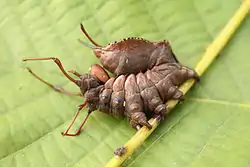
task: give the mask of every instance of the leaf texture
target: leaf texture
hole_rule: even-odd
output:
[[[75,0],[70,1],[64,0],[57,1],[53,0],[14,0],[12,1],[0,1],[0,137],[0,167],[7,167],[42,167],[59,166],[78,167],[103,166],[112,156],[115,149],[127,141],[135,132],[129,125],[127,121],[109,116],[95,111],[78,137],[62,137],[60,132],[64,130],[71,121],[77,105],[83,103],[84,99],[62,95],[55,92],[32,77],[25,69],[27,65],[37,74],[51,83],[61,85],[70,90],[75,91],[80,91],[64,77],[53,62],[44,61],[22,63],[21,59],[29,57],[59,57],[66,69],[74,69],[82,73],[86,72],[90,65],[99,62],[90,49],[83,46],[77,42],[78,37],[87,42],[87,38],[82,35],[79,25],[82,22],[89,33],[98,43],[104,45],[112,41],[131,36],[142,37],[152,41],[167,39],[171,44],[180,62],[191,67],[195,66],[206,49],[237,9],[241,2],[237,0],[208,1],[204,0],[152,0],[148,1],[142,0],[133,1]],[[249,57],[250,29],[250,19],[248,18],[235,36],[201,79],[200,83],[195,86],[188,95],[185,102],[179,104],[145,143],[132,157],[125,162],[124,166],[188,166],[193,167],[212,166],[243,167],[249,165],[250,147],[250,125],[249,121],[250,97]],[[75,125],[74,131],[85,115],[84,110]]]

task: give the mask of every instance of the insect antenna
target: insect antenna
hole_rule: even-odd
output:
[[[86,106],[87,102],[85,101],[84,103],[78,106],[78,109],[71,123],[68,127],[65,132],[61,132],[62,135],[65,136],[76,136],[80,133],[82,128],[86,122],[88,118],[91,113],[91,111],[88,111],[88,112],[81,124],[77,131],[74,133],[68,133],[68,132],[71,128],[75,121],[81,110]]]
[[[79,42],[85,46],[92,49],[101,49],[102,47],[97,46],[93,46],[79,39],[78,40]]]
[[[96,46],[100,47],[102,46],[98,44],[94,41],[93,40],[89,35],[85,29],[83,25],[84,24],[80,24],[81,28],[82,31],[85,35],[91,42],[93,44]]]

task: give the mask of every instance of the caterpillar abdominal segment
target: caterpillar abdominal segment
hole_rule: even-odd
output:
[[[105,83],[100,82],[95,76],[89,74],[85,74],[80,77],[80,81],[81,85],[79,86],[83,95],[84,95],[89,107],[90,111],[98,110],[105,113],[115,116],[124,116],[128,118],[132,127],[136,128],[139,126],[147,126],[150,130],[151,126],[147,121],[148,117],[159,115],[163,116],[167,108],[165,104],[167,100],[174,99],[183,100],[183,95],[181,91],[179,91],[178,86],[186,80],[192,78],[199,79],[198,75],[193,70],[181,65],[177,64],[173,65],[163,64],[162,65],[153,67],[152,69],[147,71],[144,73],[140,72],[137,74],[121,75],[115,78],[111,78]]]
[[[64,69],[59,59],[55,58],[28,58],[23,61],[34,60],[53,60],[66,77],[80,88],[81,94],[66,91],[62,88],[50,84],[39,77],[28,68],[28,71],[36,78],[49,86],[56,91],[68,95],[79,95],[85,97],[85,102],[80,105],[71,124],[64,133],[61,134],[64,136],[75,136],[79,134],[90,113],[98,109],[100,111],[115,116],[123,116],[129,119],[132,127],[138,129],[142,126],[147,126],[150,130],[151,126],[148,122],[148,117],[160,116],[163,118],[167,107],[165,104],[167,100],[173,99],[184,100],[183,95],[181,91],[179,91],[178,86],[188,79],[193,78],[199,81],[199,77],[195,71],[178,63],[166,63],[156,66],[149,70],[143,73],[141,72],[134,74],[120,75],[115,78],[110,78],[103,68],[96,64],[91,66],[90,74],[81,74],[72,70],[68,71],[79,78],[77,80],[71,77]],[[80,111],[86,104],[88,108],[88,112],[86,118],[82,123],[76,133],[73,134],[67,133],[73,124]]]

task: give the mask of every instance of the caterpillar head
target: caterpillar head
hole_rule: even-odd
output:
[[[85,74],[80,74],[75,71],[70,70],[68,71],[79,77],[79,80],[76,81],[77,86],[80,88],[82,95],[83,95],[88,91],[92,89],[96,88],[102,85],[108,80],[109,80],[109,75],[107,73],[101,66],[97,64],[92,64],[89,70],[89,73]]]
[[[96,88],[101,85],[103,84],[94,76],[90,74],[84,74],[80,76],[80,80],[78,80],[78,84],[77,84],[79,87],[83,95],[89,90],[95,88]]]

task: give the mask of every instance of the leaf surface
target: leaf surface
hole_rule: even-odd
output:
[[[59,94],[33,78],[25,69],[27,65],[37,74],[51,83],[64,86],[67,90],[80,91],[64,77],[52,61],[38,61],[24,63],[20,60],[29,57],[58,57],[66,69],[73,69],[82,73],[86,73],[91,64],[99,62],[90,49],[83,46],[77,42],[78,37],[87,42],[80,30],[79,24],[81,21],[94,40],[103,45],[116,40],[131,36],[142,37],[152,41],[167,39],[171,44],[175,53],[180,61],[187,66],[194,67],[202,57],[205,50],[238,8],[241,2],[237,0],[225,0],[217,1],[195,0],[191,1],[183,0],[120,1],[88,0],[84,1],[76,0],[68,1],[28,0],[0,1],[0,131],[0,166],[17,167],[32,167],[67,166],[71,167],[102,166],[112,157],[115,149],[125,143],[135,132],[126,120],[111,117],[99,112],[94,112],[88,121],[81,134],[76,137],[62,137],[60,133],[69,125],[78,105],[83,103],[84,99]],[[201,79],[200,83],[195,86],[186,97],[186,101],[178,105],[136,153],[126,161],[125,166],[190,166],[194,167],[211,166],[237,166],[241,167],[249,165],[250,147],[249,141],[250,135],[249,111],[250,105],[250,89],[248,85],[250,81],[249,73],[250,69],[249,60],[250,44],[250,19],[247,18],[232,40],[221,53],[217,60],[213,63]],[[74,131],[85,116],[84,110],[75,124]]]

